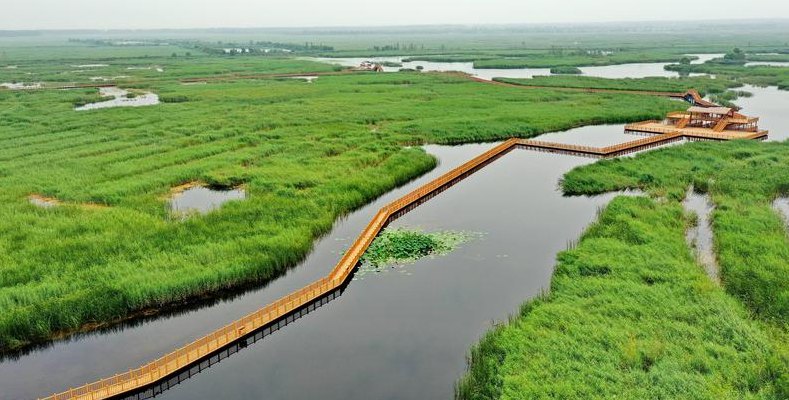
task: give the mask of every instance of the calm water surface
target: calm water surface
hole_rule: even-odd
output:
[[[300,399],[317,397],[342,399],[399,398],[451,398],[455,381],[464,372],[466,352],[494,322],[505,320],[522,302],[548,288],[556,253],[564,248],[594,219],[596,211],[614,195],[590,198],[561,196],[557,189],[558,180],[568,169],[594,161],[580,157],[516,150],[398,220],[394,226],[419,226],[428,230],[451,229],[481,232],[485,235],[444,257],[425,259],[404,268],[403,273],[372,274],[351,283],[343,296],[162,395],[165,399],[234,398]],[[441,164],[433,171],[337,221],[331,233],[316,242],[313,252],[300,264],[266,286],[209,304],[61,341],[0,362],[0,400],[33,398],[134,368],[199,337],[325,275],[381,206],[486,150],[495,144],[473,144],[461,146],[426,146],[427,151],[439,157]],[[760,125],[770,130],[771,141],[789,138],[789,115],[785,112],[789,93],[772,88],[747,87],[756,96],[737,100],[746,114],[761,116]],[[543,135],[542,139],[601,146],[637,138],[623,133],[621,124],[603,127],[589,127]]]
[[[784,67],[789,67],[789,62],[777,61],[766,61],[764,62],[748,62],[744,65],[747,66],[765,66]]]
[[[698,217],[697,224],[686,232],[686,238],[689,244],[695,251],[697,260],[704,268],[709,277],[716,282],[719,282],[719,268],[714,251],[713,235],[710,218],[714,207],[710,199],[708,194],[702,194],[694,192],[690,187],[683,202],[683,206],[686,211],[695,213]]]
[[[735,89],[751,92],[755,96],[748,98],[740,98],[734,102],[742,108],[741,112],[747,115],[756,116],[760,117],[759,124],[760,129],[765,129],[769,130],[769,136],[768,140],[775,141],[782,141],[789,138],[789,98],[789,91],[779,90],[775,87],[758,87],[750,85],[746,85],[741,88]]]
[[[467,73],[479,78],[491,80],[495,77],[514,78],[522,78],[527,79],[536,76],[552,75],[549,68],[494,69],[482,69],[474,68],[473,62],[436,62],[420,61],[402,62],[403,57],[377,57],[373,58],[311,58],[311,60],[338,64],[347,67],[358,67],[363,61],[384,62],[400,62],[403,67],[384,67],[384,72],[395,72],[403,68],[416,69],[417,66],[422,66],[424,71],[458,71]],[[669,63],[632,63],[628,64],[594,67],[580,67],[584,75],[609,78],[639,78],[652,76],[679,77],[677,72],[667,71],[662,68]],[[702,63],[713,58],[722,57],[724,54],[693,54],[699,58],[691,63]]]
[[[786,223],[789,227],[789,197],[782,197],[784,198],[779,198],[774,201],[773,205],[775,209],[779,212]]]
[[[223,204],[229,201],[238,200],[242,200],[246,198],[246,193],[244,189],[219,190],[198,186],[185,190],[177,194],[171,199],[170,204],[171,211],[178,214],[200,213],[204,214],[218,208]]]

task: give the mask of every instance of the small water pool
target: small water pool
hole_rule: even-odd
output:
[[[180,215],[186,215],[196,213],[205,214],[219,208],[224,204],[230,201],[238,200],[242,200],[246,198],[246,191],[241,188],[226,190],[217,190],[202,186],[194,186],[180,192],[173,196],[170,202],[170,210],[174,213]]]
[[[159,96],[153,93],[145,93],[129,98],[129,91],[115,87],[102,87],[98,89],[102,97],[112,97],[114,99],[95,103],[91,103],[75,108],[76,111],[82,111],[106,108],[123,107],[132,107],[147,106],[159,104]]]

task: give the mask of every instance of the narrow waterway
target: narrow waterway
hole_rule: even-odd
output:
[[[451,398],[454,383],[465,369],[465,353],[493,323],[504,321],[522,302],[548,288],[556,254],[575,239],[612,195],[590,198],[561,196],[557,187],[559,178],[571,168],[595,161],[587,158],[516,150],[397,221],[394,226],[419,226],[428,230],[449,229],[481,232],[483,237],[444,257],[422,260],[404,268],[402,273],[371,275],[351,283],[347,291],[336,300],[161,395],[170,398],[379,398]],[[0,399],[30,399],[135,368],[325,275],[381,206],[488,149],[495,144],[474,144],[459,146],[425,146],[441,163],[435,170],[337,221],[332,232],[316,242],[314,250],[304,262],[264,287],[191,308],[77,336],[0,361]],[[789,115],[785,112],[789,92],[768,88],[746,87],[756,96],[738,100],[745,114],[761,116],[760,126],[770,130],[771,141],[789,138]],[[598,146],[605,146],[637,138],[623,133],[623,125],[587,127],[544,135],[540,139]]]
[[[687,231],[686,236],[688,243],[695,253],[697,260],[705,270],[710,279],[716,282],[720,282],[719,269],[714,250],[714,245],[713,234],[711,226],[711,214],[714,208],[708,194],[696,193],[692,187],[689,189],[683,202],[683,206],[687,212],[693,212],[697,217],[696,224]]]
[[[767,140],[772,141],[781,141],[789,139],[789,107],[789,91],[781,90],[774,86],[766,87],[758,87],[751,85],[745,85],[741,88],[735,89],[750,92],[754,95],[751,97],[742,97],[734,102],[742,108],[741,112],[747,115],[759,117],[759,128],[769,130],[769,136]]]
[[[784,221],[789,228],[789,197],[782,197],[776,199],[773,204],[774,210],[778,211]]]
[[[496,77],[507,78],[520,78],[527,79],[536,76],[543,76],[552,75],[549,68],[531,68],[497,69],[475,68],[472,62],[459,62],[401,61],[406,57],[392,56],[391,57],[355,58],[310,58],[310,60],[337,64],[347,67],[358,67],[362,62],[369,61],[380,63],[398,63],[403,65],[398,67],[391,67],[383,66],[385,72],[395,72],[401,69],[416,69],[421,66],[423,71],[455,71],[464,72],[481,79],[491,80]],[[653,76],[670,77],[679,77],[677,72],[664,70],[664,66],[670,63],[631,63],[617,65],[586,67],[580,67],[583,75],[588,76],[610,78],[640,78]],[[713,58],[722,57],[724,54],[690,54],[698,58],[691,63],[702,63]]]

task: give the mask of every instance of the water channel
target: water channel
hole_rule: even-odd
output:
[[[426,230],[457,230],[479,232],[483,235],[444,257],[423,259],[394,273],[372,274],[351,282],[344,294],[316,311],[160,395],[170,399],[220,398],[302,399],[307,398],[350,399],[393,398],[403,399],[452,398],[454,384],[465,369],[465,354],[493,324],[503,322],[524,301],[548,289],[556,253],[573,242],[614,194],[592,197],[565,197],[557,190],[558,180],[571,168],[595,161],[589,158],[516,150],[396,221],[393,226],[421,227]],[[338,220],[330,233],[317,241],[313,250],[302,263],[265,286],[167,314],[140,319],[95,332],[79,335],[0,360],[0,399],[28,399],[56,392],[136,367],[197,338],[325,275],[380,207],[495,145],[490,143],[455,146],[424,146],[441,161],[436,169]],[[785,140],[789,135],[789,118],[784,111],[789,93],[772,88],[748,87],[755,97],[738,100],[744,113],[761,116],[761,126],[771,130],[771,140]],[[638,138],[624,133],[621,125],[587,127],[543,135],[539,139],[603,146]]]
[[[552,75],[549,68],[490,69],[474,68],[473,62],[444,62],[414,61],[402,62],[404,57],[391,56],[391,57],[357,58],[310,58],[310,60],[337,64],[347,67],[358,67],[363,61],[370,61],[380,63],[392,62],[402,64],[402,67],[383,67],[385,72],[396,72],[402,68],[415,69],[420,66],[426,71],[455,71],[464,72],[476,77],[492,81],[493,77],[522,78],[527,79],[536,76]],[[584,76],[611,78],[640,78],[653,76],[672,77],[678,77],[680,73],[665,70],[664,66],[670,63],[631,63],[618,65],[583,67],[579,67]],[[702,63],[714,58],[722,57],[724,54],[690,54],[698,58],[691,63]],[[695,76],[704,74],[691,74]]]

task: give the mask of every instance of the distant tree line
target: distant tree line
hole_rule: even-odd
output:
[[[197,49],[209,54],[234,56],[239,55],[271,55],[287,53],[312,53],[317,52],[334,51],[333,47],[328,45],[310,42],[306,42],[302,44],[286,43],[266,41],[257,41],[251,40],[247,42],[231,42],[217,41],[213,43],[201,42],[179,42],[178,45]]]
[[[398,41],[398,43],[380,46],[380,45],[373,46],[373,50],[377,52],[385,51],[411,51],[424,50],[425,48],[424,44],[418,45],[411,43],[401,45]],[[441,48],[443,49],[446,47],[442,44]]]

